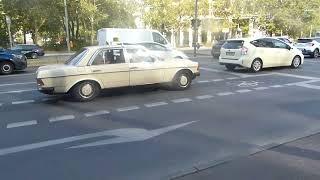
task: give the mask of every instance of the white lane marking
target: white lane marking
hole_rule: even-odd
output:
[[[21,85],[34,84],[36,84],[36,82],[27,82],[23,83],[18,83],[4,84],[0,84],[0,87],[7,86]]]
[[[60,121],[69,120],[75,119],[75,116],[73,115],[63,115],[65,116],[61,116],[49,118],[49,122],[56,122]]]
[[[234,73],[222,70],[215,69],[202,67],[199,69],[206,71],[212,72],[221,73],[229,74],[241,77],[246,77],[249,75],[246,75],[238,73]]]
[[[200,100],[213,98],[215,96],[209,95],[202,95],[200,96],[196,96],[195,98]]]
[[[169,104],[165,102],[157,102],[153,103],[145,104],[145,106],[149,108],[152,107],[161,106]]]
[[[36,120],[32,120],[30,121],[19,122],[11,123],[7,124],[7,128],[14,128],[26,126],[36,125],[37,123],[37,121]]]
[[[197,83],[207,83],[211,81],[208,80],[200,80],[202,81],[197,81]]]
[[[180,98],[182,99],[178,99],[170,100],[174,103],[177,103],[190,102],[193,100],[189,98]]]
[[[231,78],[227,78],[225,79],[232,80],[241,79],[238,77],[229,77]]]
[[[318,80],[312,80],[299,82],[284,84],[287,86],[292,86],[302,84],[312,83],[319,82],[320,80],[320,79]]]
[[[282,85],[274,85],[269,87],[273,88],[281,88],[285,86]]]
[[[213,79],[212,82],[217,82],[224,81],[224,79]]]
[[[20,93],[25,92],[38,91],[38,89],[28,89],[24,90],[18,90],[10,91],[0,92],[0,94],[9,94]]]
[[[4,76],[0,76],[0,78],[7,78],[14,77],[23,76],[30,75],[34,75],[37,73],[25,73],[23,74],[12,75]]]
[[[273,74],[284,76],[291,77],[299,78],[303,79],[316,80],[320,80],[320,78],[319,77],[315,77],[307,76],[297,75],[285,73],[274,72]]]
[[[223,93],[217,93],[218,96],[224,96],[233,95],[235,93],[231,92],[225,92]]]
[[[240,90],[235,91],[239,93],[245,93],[253,91],[248,89],[247,89],[244,89]]]
[[[296,86],[304,87],[307,88],[320,90],[320,86],[308,84],[304,84],[300,83],[302,84],[296,84]]]
[[[105,137],[106,139],[104,142],[98,141],[92,143],[97,143],[96,145],[123,143],[128,142],[143,141],[177,129],[187,126],[198,121],[192,121],[186,123],[169,126],[158,129],[151,129],[153,130],[133,128],[119,129],[102,131],[94,133],[68,137],[64,138],[45,141],[34,143],[0,149],[0,156],[4,156],[9,154],[27,151],[46,147],[63,144],[68,143],[100,137]],[[94,146],[94,144],[84,144],[77,146],[79,147]],[[72,146],[74,147],[69,148],[76,148],[76,146]],[[114,137],[116,138],[109,138]]]
[[[102,115],[108,114],[111,112],[103,110],[102,111],[90,112],[83,114],[87,117],[90,117]]]
[[[130,106],[128,107],[118,108],[117,110],[118,112],[122,112],[136,110],[140,109],[140,107],[136,106]]]
[[[270,88],[268,87],[258,87],[253,89],[257,90],[266,90]]]
[[[13,105],[24,104],[30,103],[34,103],[36,101],[34,100],[25,100],[23,101],[18,101],[12,102]]]

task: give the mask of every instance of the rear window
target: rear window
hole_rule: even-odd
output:
[[[237,40],[233,40],[231,41],[227,41],[223,46],[224,49],[241,49],[243,46],[244,41]]]
[[[296,42],[301,43],[308,43],[312,42],[312,39],[298,39],[298,41]]]

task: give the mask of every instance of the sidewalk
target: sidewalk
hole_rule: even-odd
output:
[[[312,136],[303,138],[290,143],[285,144],[262,152],[251,156],[230,161],[196,173],[175,179],[176,180],[320,180],[320,133]]]

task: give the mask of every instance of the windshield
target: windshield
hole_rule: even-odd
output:
[[[70,57],[65,63],[67,65],[77,65],[85,55],[86,54],[88,50],[85,48],[82,49]]]

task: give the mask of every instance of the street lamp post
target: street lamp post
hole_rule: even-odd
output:
[[[70,52],[70,40],[69,29],[68,20],[69,22],[68,17],[67,3],[66,0],[64,0],[64,4],[65,16],[65,21],[66,33],[66,37],[68,52]]]
[[[198,0],[195,0],[195,10],[194,8],[195,12],[194,25],[194,32],[195,30],[194,35],[193,41],[194,51],[194,57],[198,56],[197,55],[197,51],[198,35]]]

